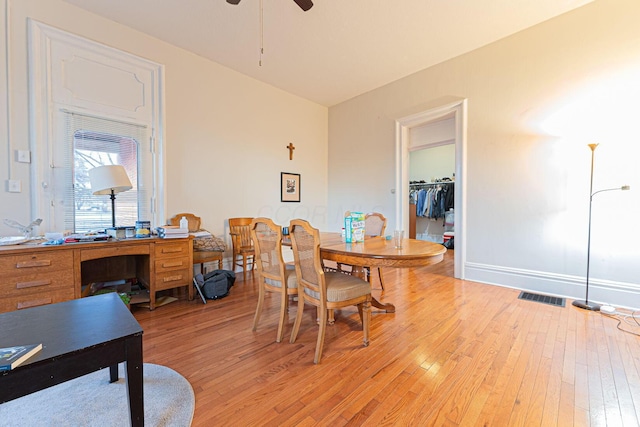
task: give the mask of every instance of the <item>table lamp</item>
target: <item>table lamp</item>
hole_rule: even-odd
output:
[[[115,227],[116,222],[115,217],[115,194],[132,189],[132,184],[123,166],[119,165],[105,165],[88,170],[91,188],[94,195],[110,195],[112,208],[112,227]]]

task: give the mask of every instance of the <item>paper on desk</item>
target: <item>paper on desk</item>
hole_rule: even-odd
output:
[[[197,231],[199,232],[194,232],[188,233],[191,235],[197,238],[198,237],[212,237],[212,235],[210,232],[206,231]]]

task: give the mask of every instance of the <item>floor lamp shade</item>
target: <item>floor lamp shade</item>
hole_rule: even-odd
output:
[[[105,165],[88,170],[91,188],[94,195],[110,195],[112,206],[112,227],[115,227],[115,194],[129,190],[133,187],[129,178],[123,166],[119,165]]]

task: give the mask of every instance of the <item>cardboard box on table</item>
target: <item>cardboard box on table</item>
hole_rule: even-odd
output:
[[[345,243],[355,243],[364,241],[365,231],[365,214],[361,212],[347,212],[345,215],[345,222],[344,226],[345,230]]]

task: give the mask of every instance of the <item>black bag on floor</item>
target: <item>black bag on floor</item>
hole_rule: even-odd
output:
[[[198,274],[195,276],[195,280],[205,298],[214,300],[222,298],[227,296],[235,281],[235,274],[233,271],[223,270],[214,270],[204,275]]]

